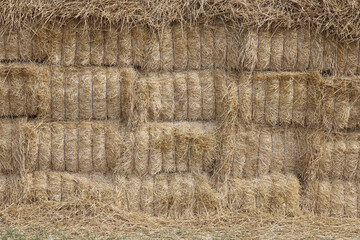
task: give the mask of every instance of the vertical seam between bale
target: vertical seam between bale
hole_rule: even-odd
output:
[[[66,129],[67,125],[66,127],[67,124],[64,124],[63,135],[63,143],[64,147],[63,145],[64,162],[64,170],[67,171],[67,167],[66,152]]]
[[[190,119],[189,118],[189,90],[188,86],[189,76],[189,71],[187,71],[185,79],[186,83],[186,88],[187,104],[186,114],[186,118],[189,122]]]
[[[51,125],[50,126],[50,168],[52,171],[53,167],[53,149],[52,151],[53,143],[53,129]]]
[[[204,69],[203,68],[203,62],[202,57],[203,59],[203,52],[202,54],[203,49],[203,45],[202,41],[203,35],[202,37],[203,33],[203,26],[200,26],[199,29],[199,33],[200,49],[200,70]]]
[[[102,59],[102,64],[105,65],[105,61],[106,49],[106,42],[105,29],[102,28],[101,30],[103,41],[103,50],[102,54],[103,52],[102,56],[103,54]],[[110,30],[111,26],[110,28],[109,26],[109,32]]]
[[[190,67],[189,64],[189,41],[188,36],[190,29],[188,28],[189,29],[184,29],[186,32],[186,42],[187,58],[187,64],[186,68],[188,72]]]
[[[266,77],[262,80],[264,81],[263,87],[264,85],[264,123],[268,122],[265,120],[267,119],[266,116],[267,115],[266,112],[267,100],[266,102],[267,97],[267,93],[268,81],[268,77]]]
[[[17,44],[16,42],[17,46],[17,50],[18,60],[21,60],[20,51],[20,40],[19,33],[19,29],[16,30],[17,35],[16,33],[17,37]]]
[[[228,68],[230,68],[228,60],[228,53],[229,55],[228,50],[228,40],[229,42],[228,35],[228,29],[224,26],[226,30],[225,39],[225,66]]]
[[[178,172],[178,164],[177,153],[176,155],[177,151],[177,143],[176,145],[177,137],[176,138],[177,134],[176,128],[173,128],[174,142],[174,152],[173,156],[174,154],[175,166],[175,171]]]
[[[6,33],[5,31],[3,38],[4,52],[5,60],[7,58],[7,54],[6,43]]]
[[[277,122],[281,123],[280,122],[280,118],[281,102],[281,88],[282,78],[280,75],[278,78],[279,86],[279,90],[278,105],[278,111],[277,111],[278,113],[278,117]]]
[[[151,173],[150,165],[151,161],[150,163],[151,153],[152,142],[151,139],[152,139],[151,136],[151,126],[148,126],[147,130],[148,134],[148,149],[147,164],[147,172],[150,173]]]
[[[80,162],[79,158],[80,152],[80,139],[79,141],[80,137],[79,138],[80,134],[80,123],[78,123],[77,126],[77,148],[76,146],[77,150],[77,171],[81,172],[80,171]]]
[[[63,50],[64,46],[64,28],[65,28],[63,24],[61,31],[61,45],[60,49],[61,53],[60,59],[61,57],[60,61],[63,66],[64,63],[64,54]]]
[[[258,138],[259,138],[258,141],[257,157],[257,161],[256,174],[255,173],[256,180],[259,176],[259,172],[260,158],[260,150],[261,148],[260,144],[261,134],[262,129],[263,131],[262,126],[259,131]]]
[[[21,74],[24,88],[25,102],[25,114],[26,118],[28,115],[28,111],[27,107],[28,109],[27,97],[28,95],[26,89],[27,86],[23,70],[21,70]]]
[[[119,85],[119,109],[120,107],[119,112],[119,120],[121,121],[123,116],[121,115],[123,115],[122,112],[123,112],[122,105],[122,79],[121,75],[122,75],[120,72]],[[123,71],[122,69],[121,71]]]
[[[271,150],[272,154],[274,154],[274,149],[273,142],[274,144],[273,139],[273,134],[274,128],[271,128],[271,135],[270,133],[271,141]],[[273,169],[273,156],[270,158],[269,172],[272,173],[271,169]]]
[[[32,34],[30,39],[31,51],[31,58],[34,58],[34,52],[33,41],[34,35]]]
[[[272,62],[273,58],[272,60],[273,45],[273,35],[274,35],[273,31],[271,31],[270,42],[270,49],[269,64],[269,68],[267,69],[272,69]]]
[[[357,66],[356,73],[359,73],[359,69],[360,59],[360,43],[358,40],[357,45],[357,50],[358,54],[357,61]]]
[[[172,48],[173,62],[172,60],[173,64],[173,72],[175,69],[175,48],[174,43],[175,45],[174,40],[174,27],[172,24],[171,28],[172,40]]]
[[[120,65],[119,61],[120,55],[120,35],[118,27],[116,30],[116,65],[118,66]]]
[[[10,118],[13,119],[12,108],[11,94],[10,81],[8,78],[9,74],[9,71],[5,77],[5,81],[6,79],[8,84],[8,90],[7,88],[8,92],[7,90],[8,94],[9,108],[9,110]]]
[[[78,40],[79,36],[78,35],[78,31],[74,29],[75,33],[75,42],[74,57],[74,64],[78,64],[77,63],[76,59],[79,57],[77,57],[78,49],[77,51],[78,45]],[[76,27],[78,27],[77,25]]]
[[[286,164],[287,160],[286,155],[286,135],[287,127],[285,127],[284,132],[284,139],[283,143],[284,141],[283,148],[283,170],[285,174],[287,170]]]
[[[307,75],[306,78],[306,105],[305,114],[304,125],[307,126],[308,122],[308,104],[309,88],[309,75]]]
[[[13,129],[14,125],[13,121],[11,121],[11,125],[10,136],[10,141],[11,139],[10,144],[10,148],[11,152],[10,150],[11,156],[10,154],[11,158],[11,164],[12,168],[14,165],[13,150]]]
[[[203,79],[202,75],[200,76],[199,77],[200,83],[201,99],[201,119],[204,120],[204,103],[203,88]]]
[[[163,143],[165,142],[162,142],[161,147],[161,161],[162,161],[161,165],[162,163],[161,168],[161,172],[164,172],[164,150]],[[165,133],[164,134],[164,129],[162,129],[161,134],[164,135]]]
[[[291,116],[292,114],[291,118],[291,122],[293,125],[294,115],[294,100],[295,96],[294,95],[295,91],[295,87],[294,82],[295,80],[292,75],[290,76],[292,81],[291,80],[292,84],[292,106],[291,113],[292,111]]]
[[[64,119],[67,120],[67,113],[66,108],[68,107],[66,106],[67,100],[66,102],[67,96],[67,85],[68,75],[68,71],[66,71],[63,76],[64,78],[63,84],[64,92],[64,103],[63,101],[64,107]]]
[[[289,30],[284,30],[282,34],[283,35],[282,54],[281,58],[280,69],[283,69],[284,61],[286,60],[285,57],[285,49],[286,35],[286,31],[287,31]]]
[[[78,120],[82,119],[81,118],[80,113],[80,106],[81,108],[80,103],[80,77],[81,76],[77,75],[78,83],[78,98],[77,96],[78,100]]]
[[[40,146],[41,143],[40,138],[40,134],[41,134],[39,129],[38,143],[37,158],[37,170],[40,170],[40,164],[39,159],[40,155],[40,151],[41,147],[40,149],[41,144]]]
[[[109,68],[107,72],[105,74],[106,81],[105,82],[105,97],[106,101],[105,99],[106,107],[106,120],[109,119],[108,108],[108,87],[109,75],[108,71],[111,69]]]
[[[299,56],[299,33],[297,28],[296,31],[296,36],[297,40],[296,53],[296,61],[295,66],[298,66],[298,62],[299,58],[298,60]]]
[[[91,166],[93,171],[94,169],[94,134],[93,123],[91,123],[91,129],[92,127],[91,132]]]
[[[91,71],[91,98],[92,96],[91,102],[92,114],[91,118],[94,119],[94,100],[93,95],[94,95],[93,91],[94,83],[94,73],[95,72]]]
[[[254,80],[254,78],[255,77],[251,76],[251,119],[254,119],[254,105],[253,107],[254,103],[253,105],[254,97],[254,93],[253,88],[254,82],[253,84]]]
[[[156,35],[158,41],[158,45],[159,59],[159,64],[157,69],[161,71],[165,70],[163,68],[162,53],[161,48],[162,44],[161,43],[161,39],[160,34],[163,34],[163,30],[160,32],[159,30]]]

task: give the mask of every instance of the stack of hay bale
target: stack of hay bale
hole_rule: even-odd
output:
[[[219,209],[232,211],[263,212],[293,216],[309,211],[321,215],[356,217],[360,214],[360,190],[359,139],[360,115],[359,48],[358,41],[344,43],[317,31],[312,31],[312,26],[257,28],[215,18],[193,22],[175,20],[156,28],[149,23],[126,24],[122,21],[103,21],[97,18],[59,16],[43,23],[44,18],[38,16],[41,21],[21,20],[22,27],[6,27],[1,36],[0,57],[0,204],[6,204],[39,201],[105,201],[130,211],[141,211],[152,215],[178,217],[212,213]]]

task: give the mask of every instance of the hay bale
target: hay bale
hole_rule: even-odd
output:
[[[120,70],[117,68],[107,68],[106,71],[106,93],[107,91],[106,98],[106,104],[107,118],[112,119],[122,119],[121,112],[122,106],[122,101],[121,103],[122,94],[121,96],[123,86],[123,82],[120,81]]]
[[[276,214],[280,214],[282,215],[286,213],[286,201],[287,203],[286,194],[286,180],[284,176],[284,175],[278,173],[276,174],[271,175],[271,184],[270,188],[271,194],[270,201],[270,209],[272,213]]]
[[[108,169],[108,164],[106,160],[106,128],[105,124],[101,122],[95,122],[93,123],[92,124],[92,147],[93,155],[92,153],[93,163],[93,171],[100,172],[106,172]]]
[[[233,155],[232,156],[232,176],[235,177],[242,177],[243,173],[243,169],[245,164],[246,158],[246,153],[245,155],[246,149],[246,141],[245,143],[246,136],[246,132],[244,127],[242,126],[238,126],[235,133],[234,138],[235,136],[234,142],[235,140],[236,144]],[[229,143],[232,144],[234,143]]]
[[[344,181],[344,203],[345,201],[344,208],[344,216],[347,217],[351,218],[355,218],[357,217],[358,211],[357,207],[358,207],[357,203],[357,199],[358,197],[357,192],[356,183],[348,182],[349,181]]]
[[[352,42],[347,46],[346,63],[344,71],[345,74],[354,75],[358,72],[357,71],[359,60],[359,42],[357,41],[353,42]]]
[[[52,71],[51,84],[50,89],[51,87],[51,103],[50,101],[51,107],[51,117],[52,119],[63,120],[65,119],[65,97],[64,76],[64,71],[57,67],[55,67],[50,70]]]
[[[245,154],[246,158],[244,166],[244,177],[247,178],[251,178],[257,176],[257,172],[259,153],[259,143],[260,129],[254,129],[250,127],[246,129],[247,135],[245,142],[246,140],[246,146],[247,146]]]
[[[272,157],[269,169],[271,173],[277,173],[282,171],[284,167],[284,160],[285,156],[284,149],[284,139],[285,141],[284,134],[284,130],[281,128],[273,128],[272,131],[271,135],[272,145]]]
[[[335,41],[332,40],[332,39],[325,37],[323,42],[324,46],[323,55],[323,61],[322,70],[331,74],[335,74],[336,73],[335,71],[337,67],[337,47]]]
[[[214,38],[213,31],[211,27],[207,25],[201,25],[200,30],[200,36],[201,42],[200,40],[201,46],[200,45],[201,53],[201,69],[208,69],[213,67],[214,65],[214,58],[213,54],[214,50]]]
[[[187,111],[188,101],[187,95],[188,97],[188,91],[187,86],[186,75],[183,73],[175,73],[174,76],[174,91],[175,107],[175,111],[174,116],[175,120],[179,121],[183,120],[187,120],[188,115]]]
[[[162,166],[164,161],[164,158],[162,149],[162,145],[163,137],[162,128],[160,124],[154,123],[149,126],[149,146],[148,158],[149,156],[148,162],[149,166],[148,167],[149,174],[154,175],[158,174],[162,170]]]
[[[349,181],[354,179],[355,177],[357,165],[358,165],[360,148],[359,137],[359,135],[357,134],[352,133],[348,133],[346,137],[346,146],[344,164],[344,171],[343,175],[345,180]]]
[[[146,43],[145,43],[146,48],[144,50],[144,69],[147,71],[159,71],[161,67],[160,45],[159,41],[159,37],[158,33],[147,28],[144,32],[144,36]]]
[[[144,84],[147,84],[149,97],[149,101],[148,105],[149,105],[148,113],[148,117],[150,121],[157,121],[159,118],[160,112],[162,105],[162,100],[161,87],[159,81],[157,81],[159,77],[159,75],[155,73],[156,74],[150,74],[147,79],[147,82]]]
[[[331,174],[330,172],[331,179],[341,179],[344,170],[344,160],[346,156],[345,154],[346,148],[346,143],[344,137],[340,135],[336,135],[334,141],[334,147],[332,151],[332,159]]]
[[[6,193],[6,175],[0,175],[0,200],[3,205],[5,199]]]
[[[279,95],[280,87],[280,77],[276,74],[267,74],[264,79],[265,85],[265,115],[266,123],[267,123],[273,126],[277,124],[279,116],[279,101],[280,93]]]
[[[64,154],[65,166],[65,170],[71,172],[77,172],[78,170],[78,156],[79,158],[78,151],[78,125],[75,123],[67,123],[63,125],[65,129],[64,138]]]
[[[298,135],[295,131],[297,130],[290,128],[284,130],[284,151],[285,152],[284,157],[284,165],[283,165],[285,174],[286,173],[290,173],[295,174],[297,169],[298,164],[297,160],[299,155],[298,148]]]
[[[208,139],[206,135],[208,133],[204,131],[203,125],[199,123],[194,123],[196,124],[192,124],[192,126],[191,131],[189,128],[189,141],[188,146],[189,144],[188,151],[189,161],[188,165],[189,167],[189,171],[192,172],[199,173],[203,171],[204,163],[204,154],[205,148],[209,147],[209,144],[206,142],[209,141],[211,136],[210,135]]]
[[[286,186],[286,215],[291,217],[296,216],[300,214],[300,203],[299,205],[300,195],[299,193],[300,189],[300,185],[299,181],[297,177],[291,174],[286,175],[286,177],[287,181]]]
[[[262,212],[268,212],[270,211],[269,207],[270,205],[271,193],[271,189],[272,181],[270,176],[263,176],[259,179],[255,179],[254,181],[255,195],[256,209]]]
[[[322,71],[324,68],[323,69],[324,49],[324,43],[325,41],[322,35],[316,31],[311,31],[310,34],[310,70],[318,71]]]
[[[251,78],[252,80],[252,118],[254,122],[260,124],[264,124],[265,122],[265,114],[266,108],[265,110],[266,98],[266,81],[263,81],[265,77],[261,74],[256,74]]]
[[[76,38],[76,48],[75,63],[79,65],[88,65],[90,64],[91,46],[90,28],[87,23],[81,22],[79,22],[77,27]]]
[[[310,28],[306,28],[302,27],[302,28],[297,29],[297,61],[296,65],[295,70],[302,71],[304,71],[308,69],[310,62]]]
[[[162,167],[164,171],[168,173],[175,172],[177,167],[176,164],[175,147],[176,149],[175,142],[175,133],[174,135],[175,130],[172,124],[168,123],[169,124],[164,124],[160,125],[162,129],[162,153],[163,163]]]
[[[189,171],[189,148],[190,130],[189,132],[190,124],[185,122],[184,123],[179,126],[179,125],[176,126],[174,131],[175,137],[175,156],[177,171],[180,172],[184,172]]]
[[[199,77],[199,75],[197,71],[192,71],[187,73],[187,85],[188,105],[188,120],[197,120],[202,118],[202,112],[203,108],[202,101],[202,94],[201,81]]]
[[[126,146],[121,148],[121,151],[120,160],[116,167],[114,172],[117,172],[128,175],[134,173],[135,169],[135,159],[136,155],[135,150],[136,150],[135,145],[135,137],[136,137],[133,131],[132,132],[129,128],[123,127],[121,125],[120,132],[123,137],[123,146]]]
[[[227,58],[226,60],[227,52],[227,30],[225,25],[223,24],[217,24],[219,25],[215,25],[213,30],[214,32],[213,55],[214,61],[214,68],[225,68],[226,66]]]
[[[166,73],[161,75],[160,84],[161,101],[160,118],[161,119],[165,121],[172,121],[174,118],[175,105],[174,92],[174,81],[172,76],[170,73]]]
[[[32,44],[33,38],[33,33],[30,28],[24,27],[20,30],[18,30],[18,35],[19,55],[19,59],[25,61],[29,61],[33,56],[33,48]]]
[[[201,109],[202,115],[202,119],[205,120],[214,120],[215,118],[215,100],[216,96],[214,82],[213,72],[209,70],[199,71],[200,84],[202,91],[202,97],[201,104],[202,108]]]
[[[62,63],[66,66],[70,66],[75,64],[75,60],[77,49],[77,21],[73,20],[71,20],[64,24],[62,31],[62,42],[63,40],[62,47]]]
[[[52,151],[51,144],[51,130],[46,123],[39,128],[39,141],[38,152],[39,170],[43,171],[50,170],[52,166],[51,165],[51,149]]]
[[[74,177],[70,174],[66,172],[62,173],[61,174],[61,201],[65,202],[70,201],[72,200],[75,194],[75,181]]]
[[[295,69],[295,67],[298,61],[298,34],[297,30],[293,29],[288,29],[284,31],[284,35],[283,56],[282,70],[287,70],[289,71]]]
[[[110,121],[106,123],[105,142],[105,155],[106,161],[108,168],[111,172],[116,172],[116,168],[120,161],[122,152],[125,147],[123,143],[123,137],[124,139],[123,132],[122,133],[121,130],[119,121]]]
[[[358,126],[360,126],[360,98],[358,97],[360,93],[360,88],[355,84],[351,86],[351,90],[349,90],[349,101],[351,104],[350,112],[350,116],[348,122],[348,128],[354,128]]]
[[[350,115],[350,110],[351,108],[349,100],[349,92],[348,92],[346,84],[339,84],[340,86],[336,88],[335,92],[334,101],[334,124],[335,128],[339,128],[340,129],[348,127],[348,123]]]
[[[168,213],[169,203],[170,195],[169,197],[169,192],[168,175],[166,174],[159,174],[154,176],[155,183],[154,184],[154,215],[157,216],[166,216]]]
[[[48,29],[43,27],[42,26],[41,28],[39,23],[34,23],[34,27],[37,31],[33,31],[33,35],[31,39],[32,41],[32,58],[37,62],[42,62],[48,59],[49,57],[50,48],[48,40]]]
[[[322,105],[323,103],[322,118],[322,124],[323,124],[325,128],[330,129],[333,127],[334,117],[335,91],[332,79],[330,79],[328,84],[324,86],[322,95],[324,95]]]
[[[187,42],[188,60],[188,64],[187,68],[190,69],[200,69],[201,65],[201,43],[200,32],[199,27],[195,26],[196,27],[189,27],[187,30]]]
[[[46,172],[41,171],[37,171],[32,174],[32,176],[33,186],[34,196],[37,201],[48,200],[48,191],[47,193],[48,187],[48,180]]]
[[[19,70],[15,69],[13,71],[9,69],[9,71],[5,71],[5,76],[0,77],[4,79],[2,82],[4,94],[3,101],[6,101],[8,105],[3,109],[9,109],[7,116],[20,116],[24,115],[27,111],[26,100],[26,76],[20,68]],[[6,88],[8,92],[6,94],[5,90]]]
[[[143,178],[141,182],[140,193],[140,210],[144,212],[151,215],[154,215],[154,192],[155,194],[154,183],[155,179],[151,176],[146,176],[148,177]]]
[[[146,79],[146,76],[140,76],[138,81],[135,86],[136,86],[136,91],[135,89],[136,96],[136,100],[134,108],[136,109],[136,115],[137,121],[141,123],[146,122],[148,121],[149,109],[150,101],[149,103],[150,95],[149,88],[149,84]]]
[[[283,75],[280,77],[280,81],[279,112],[279,123],[288,125],[291,123],[293,114],[294,91],[294,79],[292,75]]]
[[[104,50],[105,44],[104,33],[102,27],[94,22],[91,22],[90,25],[90,64],[93,65],[100,65],[103,63],[104,55]]]
[[[207,176],[198,174],[199,175],[194,175],[195,193],[195,201],[194,214],[199,215],[200,215],[204,214],[209,215],[215,210],[216,210],[219,205],[218,198],[218,196],[210,186],[208,177]]]
[[[321,98],[322,100],[321,93],[320,84],[322,80],[320,75],[319,74],[315,72],[311,72],[307,77],[307,99],[305,123],[306,126],[317,126],[320,124],[322,107],[321,109]]]
[[[91,68],[84,68],[79,75],[79,100],[80,104],[79,113],[79,118],[82,119],[90,119],[93,117],[92,110],[93,112],[92,95],[92,73],[90,69]]]
[[[344,215],[344,207],[345,203],[344,194],[344,185],[342,180],[336,180],[331,183],[330,200],[331,198],[330,205],[330,216],[337,217],[343,217]]]
[[[165,27],[160,33],[160,57],[161,70],[164,71],[169,72],[167,71],[172,71],[174,66],[173,43],[172,32],[172,28],[170,27]]]
[[[282,68],[283,59],[284,55],[284,32],[281,28],[277,30],[273,31],[271,37],[271,42],[270,61],[270,69],[276,71],[281,70]]]
[[[259,156],[257,170],[257,175],[260,176],[266,175],[269,172],[272,159],[272,147],[271,130],[267,128],[262,128],[260,133],[259,140]]]
[[[253,92],[252,87],[252,83],[251,79],[247,76],[242,74],[239,79],[238,85],[238,89],[239,107],[239,112],[240,118],[243,123],[250,123],[250,122],[252,118],[252,96]]]
[[[0,75],[0,112],[1,116],[3,116],[10,115],[11,111],[10,110],[10,104],[9,97],[10,99],[9,88],[9,82],[7,77],[2,75]]]
[[[335,48],[336,52],[335,61],[336,63],[334,71],[337,73],[341,74],[345,74],[345,69],[347,65],[347,60],[348,50],[349,44],[339,44],[338,42],[334,43],[336,44]]]
[[[127,180],[127,182],[125,186],[127,190],[126,192],[128,209],[130,211],[135,212],[140,210],[140,201],[141,191],[140,193],[141,187],[141,179],[135,176],[129,176]]]
[[[170,176],[169,188],[170,196],[171,196],[169,210],[169,215],[177,219],[179,216],[189,217],[193,216],[195,192],[195,188],[193,176],[185,173],[180,175],[176,174]]]
[[[243,46],[243,40],[240,33],[238,28],[235,28],[228,26],[227,33],[227,44],[226,59],[227,69],[232,70],[237,70],[241,68],[241,63],[242,51],[241,47]]]
[[[113,180],[115,195],[115,204],[121,208],[121,209],[128,210],[127,200],[127,196],[126,191],[127,181],[126,176],[115,174],[113,176]]]
[[[66,72],[64,74],[64,98],[65,110],[64,108],[65,114],[65,119],[74,120],[80,119],[79,118],[79,112],[80,114],[79,107],[79,80],[78,73],[75,69],[69,68],[63,70]]]
[[[255,29],[250,29],[243,33],[244,39],[244,45],[243,49],[245,49],[241,52],[244,52],[243,63],[245,69],[249,71],[253,71],[255,69],[257,61],[258,61],[258,54],[257,56],[258,50],[258,33]]]
[[[134,160],[133,158],[134,164],[134,169],[137,175],[139,176],[143,176],[147,174],[149,170],[149,144],[151,144],[153,140],[151,137],[150,131],[149,127],[145,125],[146,126],[142,126],[135,132],[134,137]]]
[[[112,24],[111,24],[105,28],[103,33],[104,35],[104,53],[103,64],[109,66],[113,66],[118,64],[119,46],[119,34],[118,30],[116,26]]]
[[[271,57],[271,34],[270,30],[260,30],[258,33],[258,37],[257,42],[258,40],[257,53],[257,58],[258,60],[256,64],[256,69],[259,70],[263,71],[268,69],[270,65]]]
[[[92,117],[95,119],[105,119],[107,118],[106,103],[107,92],[106,83],[106,73],[105,69],[101,68],[96,68],[92,70]]]
[[[49,42],[45,45],[46,48],[48,44],[48,59],[51,63],[55,64],[59,64],[61,63],[63,47],[63,28],[61,24],[59,23],[54,22],[49,29],[45,29],[46,36],[42,36],[40,37],[44,37],[44,41],[45,39]]]
[[[332,192],[332,187],[330,183],[326,181],[322,181],[318,183],[317,201],[316,208],[316,214],[320,215],[327,216],[329,215],[331,210]]]
[[[78,148],[79,154],[79,172],[89,172],[93,171],[93,150],[92,148],[93,144],[92,139],[92,124],[89,122],[81,122],[79,125],[79,150]]]
[[[125,28],[126,29],[122,28],[119,32],[118,34],[119,36],[119,48],[118,63],[120,67],[128,67],[131,65],[132,61],[132,39],[130,30]]]
[[[177,23],[172,26],[173,47],[174,61],[174,70],[185,70],[187,69],[188,61],[187,40],[187,33],[181,24]]]
[[[64,138],[65,128],[64,130],[64,125],[61,123],[53,122],[55,123],[50,124],[51,130],[51,155],[52,169],[56,171],[64,171],[65,169],[65,161],[64,157],[65,148],[64,144],[65,144]]]
[[[297,125],[304,126],[305,124],[305,120],[307,105],[307,74],[296,74],[293,79],[293,96],[292,117],[292,123],[296,124]]]
[[[61,201],[62,193],[62,178],[61,173],[57,172],[50,172],[47,174],[48,182],[48,192],[49,200],[54,201]]]
[[[137,76],[135,70],[132,68],[125,68],[120,71],[120,77],[122,85],[123,86],[120,93],[121,93],[121,114],[122,118],[128,122],[132,121],[133,117],[134,107],[135,83]]]

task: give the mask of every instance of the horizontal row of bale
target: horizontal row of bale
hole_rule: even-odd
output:
[[[310,212],[321,216],[344,217],[348,217],[353,218],[360,217],[360,185],[358,181],[353,181],[335,180],[331,181],[327,180],[318,180],[316,181],[310,181],[306,182],[301,203],[303,209]]]
[[[45,170],[77,172],[112,172],[124,175],[134,175],[138,176],[155,175],[161,173],[186,172],[216,174],[222,182],[232,177],[249,179],[264,176],[270,173],[288,173],[297,174],[305,180],[341,179],[348,180],[360,179],[360,137],[359,132],[339,133],[328,133],[292,127],[287,128],[256,125],[238,125],[231,133],[226,133],[227,137],[220,139],[218,125],[214,122],[167,122],[161,123],[153,122],[145,124],[135,129],[117,121],[81,121],[51,122],[26,121],[26,119],[17,118],[13,121],[5,119],[0,121],[0,172],[7,173],[18,173],[31,172],[35,170]]]
[[[53,67],[30,64],[5,64],[0,67],[0,117],[31,116],[44,119],[62,120],[117,119],[127,121],[183,121],[187,120],[196,121],[204,120],[209,121],[224,117],[224,121],[229,123],[233,122],[254,123],[274,125],[294,125],[341,129],[346,128],[354,128],[360,125],[360,83],[358,78],[343,78],[323,77],[315,72],[301,73],[279,73],[271,72],[250,74],[246,73],[227,72],[221,69],[168,73],[162,73],[140,74],[131,68],[91,68]]]
[[[26,119],[17,118],[13,121],[6,119],[0,120],[0,173],[24,173],[36,170],[46,170],[76,172],[98,172],[105,173],[109,171],[127,176],[133,174],[137,176],[154,175],[164,172],[204,172],[208,173],[212,170],[216,149],[216,125],[212,123],[193,122],[163,123],[151,123],[143,125],[134,131],[125,124],[115,121],[82,121],[50,122],[26,121]]]
[[[160,31],[154,31],[144,26],[138,25],[129,30],[124,28],[120,29],[116,26],[104,26],[96,22],[86,23],[79,21],[70,21],[63,25],[49,23],[35,32],[26,28],[8,31],[1,37],[4,43],[0,47],[0,60],[16,61],[23,60],[43,61],[47,60],[52,63],[66,65],[115,65],[125,67],[134,66],[149,71],[170,71],[175,70],[219,68],[257,70],[271,70],[302,71],[310,69],[336,73],[355,74],[359,73],[359,42],[343,45],[308,28],[292,29],[260,30],[241,30],[222,23],[189,27],[177,24],[164,28]]]
[[[0,204],[20,202],[48,201],[65,202],[70,202],[78,200],[100,200],[104,202],[110,202],[128,211],[137,212],[141,211],[151,215],[176,217],[183,216],[192,216],[202,214],[208,214],[223,208],[251,213],[263,211],[276,214],[294,216],[299,215],[299,198],[300,186],[297,178],[292,175],[273,174],[250,180],[235,178],[228,183],[227,187],[217,192],[211,185],[209,177],[201,174],[183,173],[164,173],[153,176],[139,177],[133,175],[129,176],[114,175],[110,174],[106,175],[93,173],[87,174],[45,171],[36,171],[25,175],[23,179],[12,175],[0,175]]]

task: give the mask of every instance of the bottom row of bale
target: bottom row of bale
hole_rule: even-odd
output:
[[[99,174],[93,173],[87,174],[45,171],[36,171],[21,177],[12,174],[0,176],[0,202],[4,204],[27,203],[42,201],[61,202],[68,202],[88,200],[105,202],[130,212],[141,212],[155,216],[188,217],[203,214],[209,214],[229,210],[235,212],[260,213],[269,213],[290,216],[297,216],[305,212],[310,212],[320,215],[340,217],[358,217],[360,213],[358,207],[360,200],[360,183],[338,180],[332,182],[322,181],[307,183],[302,188],[297,177],[291,174],[271,174],[258,178],[248,179],[233,178],[216,188],[213,180],[206,175],[187,173],[165,173],[141,178],[134,175],[124,176],[113,174]]]

